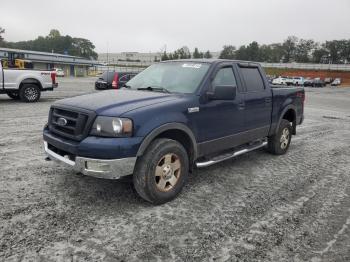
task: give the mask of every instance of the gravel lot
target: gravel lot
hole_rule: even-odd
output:
[[[76,79],[66,78],[61,80],[60,86],[56,91],[44,93],[40,103],[26,104],[13,101],[3,94],[0,98],[0,261],[151,261],[155,260],[200,261],[216,260],[223,261],[350,261],[350,88],[340,88],[308,89],[306,101],[306,121],[297,130],[297,136],[293,137],[289,153],[278,157],[259,150],[205,169],[197,170],[191,177],[183,192],[176,200],[161,206],[153,206],[141,200],[135,192],[130,180],[116,181],[101,180],[74,174],[69,169],[44,160],[41,131],[46,121],[50,104],[57,99],[94,91],[92,78]]]

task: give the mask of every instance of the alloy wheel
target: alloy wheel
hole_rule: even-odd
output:
[[[168,153],[161,158],[156,167],[155,174],[155,178],[156,186],[158,190],[163,192],[167,192],[173,189],[178,182],[181,175],[181,162],[179,158],[176,154],[170,153]]]

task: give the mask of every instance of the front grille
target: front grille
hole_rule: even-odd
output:
[[[50,131],[60,136],[78,141],[82,140],[83,138],[87,136],[90,129],[91,122],[93,121],[94,115],[90,112],[82,112],[64,108],[52,107],[50,110],[49,123],[49,127]]]

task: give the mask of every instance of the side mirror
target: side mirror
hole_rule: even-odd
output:
[[[214,86],[212,90],[206,93],[209,100],[234,100],[236,96],[236,92],[237,88],[236,86],[226,85],[217,85],[219,86]]]

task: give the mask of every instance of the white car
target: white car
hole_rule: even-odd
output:
[[[341,79],[339,78],[338,78],[334,79],[334,80],[331,84],[331,86],[336,86],[341,85]]]
[[[53,68],[53,72],[54,70],[56,72],[56,76],[59,77],[64,77],[65,75],[63,70],[59,68]]]
[[[288,83],[286,83],[288,79],[289,78],[279,76],[279,77],[272,80],[272,84],[277,85],[285,85]]]
[[[304,77],[293,77],[293,84],[297,86],[303,86],[305,81]]]
[[[50,71],[30,70],[12,69],[13,68],[6,69],[2,68],[2,64],[0,61],[0,94],[7,94],[11,98],[15,100],[20,100],[24,102],[37,102],[40,98],[41,92],[46,91],[51,91],[59,85],[56,81],[56,71]]]

